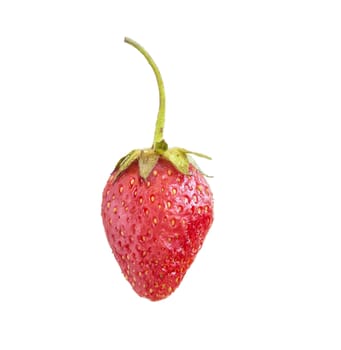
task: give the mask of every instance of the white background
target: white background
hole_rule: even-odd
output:
[[[341,101],[341,13],[339,1],[76,1],[28,1],[2,0],[0,7],[0,348],[5,349],[247,349],[341,349],[341,344]],[[143,57],[133,48],[123,43],[123,36],[130,36],[147,48],[162,72],[167,93],[166,139],[171,146],[180,146],[212,155],[213,161],[199,160],[201,167],[215,178],[209,180],[215,196],[215,222],[202,249],[178,290],[166,300],[154,303],[138,297],[124,279],[106,241],[100,215],[102,189],[117,160],[131,149],[151,145],[158,105],[158,95],[154,76]]]

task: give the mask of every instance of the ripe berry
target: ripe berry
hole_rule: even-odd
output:
[[[120,160],[108,180],[103,192],[102,205],[102,217],[107,239],[115,257],[125,277],[138,295],[154,301],[166,298],[179,286],[186,272],[194,260],[203,243],[207,233],[213,222],[213,196],[204,175],[197,167],[189,154],[210,158],[206,156],[180,148],[169,149],[163,138],[165,107],[165,98],[163,84],[159,70],[150,56],[140,45],[128,38],[124,38],[126,42],[140,51],[145,57],[153,69],[159,86],[160,104],[152,149],[134,150]]]

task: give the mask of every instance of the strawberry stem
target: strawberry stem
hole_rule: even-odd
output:
[[[149,54],[143,47],[133,40],[125,36],[124,42],[129,44],[138,50],[146,59],[153,70],[157,81],[159,92],[159,107],[155,129],[154,136],[153,145],[152,147],[155,152],[161,154],[169,148],[163,138],[163,133],[165,121],[165,93],[164,86],[160,71],[152,58]]]

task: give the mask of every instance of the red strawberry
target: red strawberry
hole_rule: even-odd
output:
[[[153,69],[157,79],[160,95],[160,105],[152,149],[134,150],[120,160],[110,177],[103,191],[102,216],[104,226],[108,241],[125,277],[139,295],[154,301],[166,298],[177,288],[201,247],[208,231],[213,221],[213,197],[206,179],[188,155],[193,154],[207,158],[209,157],[180,148],[169,149],[162,136],[164,123],[165,99],[163,84],[159,70],[150,56],[140,45],[126,37],[124,41],[133,46],[143,54]]]

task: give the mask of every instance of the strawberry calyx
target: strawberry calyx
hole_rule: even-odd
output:
[[[165,91],[163,82],[160,71],[152,58],[144,48],[132,39],[125,37],[124,41],[138,50],[146,59],[153,70],[156,78],[159,91],[159,109],[156,122],[154,136],[153,145],[151,148],[139,150],[133,150],[119,160],[113,172],[115,175],[114,182],[134,161],[138,161],[139,170],[140,176],[144,179],[146,179],[155,167],[160,157],[164,158],[167,160],[180,172],[187,175],[189,174],[190,164],[200,171],[203,175],[208,176],[202,172],[191,156],[192,155],[208,159],[212,159],[210,157],[201,153],[190,151],[180,147],[169,148],[167,143],[163,138],[163,133],[165,121]]]

